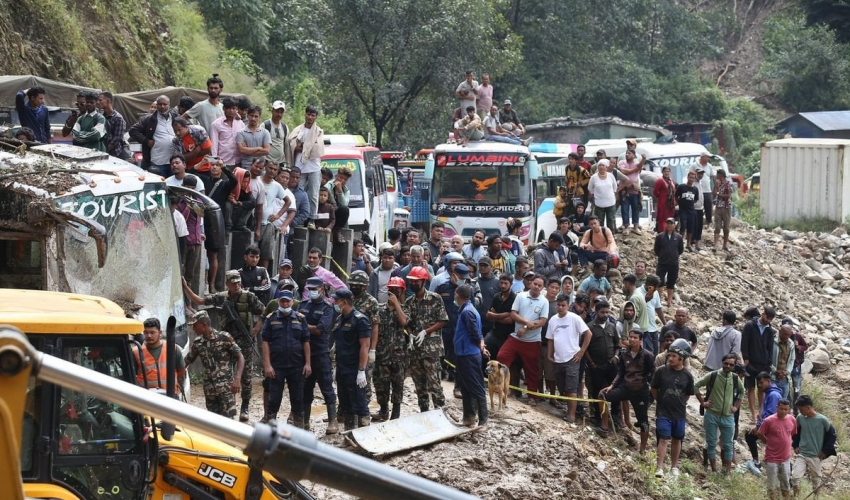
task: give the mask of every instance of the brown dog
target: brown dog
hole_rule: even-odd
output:
[[[488,389],[490,400],[491,411],[494,411],[494,393],[499,396],[499,411],[506,405],[509,389],[509,370],[507,366],[495,360],[492,360],[487,363],[486,372],[488,376]]]

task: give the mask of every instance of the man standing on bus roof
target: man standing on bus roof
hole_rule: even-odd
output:
[[[320,159],[324,154],[324,132],[316,123],[318,112],[316,106],[308,105],[305,110],[305,117],[304,122],[291,131],[287,139],[289,146],[287,159],[289,164],[299,168],[301,172],[300,185],[308,194],[310,207],[310,217],[307,223],[307,228],[316,229],[313,221],[316,217],[318,208],[318,196],[321,183],[321,172]]]
[[[455,96],[461,101],[459,102],[461,110],[467,110],[470,105],[473,109],[473,114],[475,111],[478,92],[479,84],[475,79],[474,71],[468,70],[466,73],[466,79],[459,84],[456,90]]]
[[[22,127],[26,127],[32,130],[35,135],[36,141],[47,144],[52,143],[52,136],[50,128],[49,113],[47,106],[44,105],[45,97],[45,89],[37,86],[16,92],[16,109]]]
[[[517,137],[524,135],[526,131],[519,118],[515,110],[512,109],[512,103],[510,99],[506,99],[501,110],[500,109],[498,119],[501,124],[503,129],[511,133]]]
[[[490,112],[484,121],[485,133],[485,139],[489,141],[505,143],[516,145],[528,145],[528,139],[522,141],[502,127],[499,121],[498,114],[498,109],[495,105],[491,107]]]

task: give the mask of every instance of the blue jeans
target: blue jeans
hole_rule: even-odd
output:
[[[598,251],[590,251],[579,248],[578,253],[579,261],[582,266],[586,266],[590,262],[600,259],[607,261],[608,256],[608,252]]]
[[[320,171],[308,173],[302,173],[299,184],[302,189],[304,189],[308,196],[310,205],[310,219],[315,220],[317,215],[318,203],[318,196],[322,180]]]
[[[801,368],[802,364],[794,367],[791,373],[791,377],[793,382],[793,386],[794,398],[801,394],[802,384],[802,377]]]
[[[722,457],[723,461],[731,461],[733,457],[733,441],[735,426],[734,415],[730,415],[722,417],[707,409],[704,416],[705,438],[708,458],[712,460],[716,459],[717,449],[717,433],[719,428],[721,441]]]
[[[512,136],[488,135],[485,135],[485,140],[494,142],[507,143],[515,145],[520,145],[521,141],[517,138]]]
[[[642,344],[645,349],[651,352],[653,356],[657,356],[659,352],[659,331],[649,331],[644,333],[642,340]]]
[[[158,165],[150,163],[147,169],[152,173],[160,175],[167,178],[172,175],[171,168],[170,164]]]
[[[621,206],[623,227],[628,228],[630,223],[629,219],[631,214],[631,221],[634,226],[639,226],[640,208],[640,196],[637,192],[633,194],[628,194],[622,198]]]
[[[775,383],[777,386],[782,392],[782,398],[789,398],[790,396],[790,388],[789,383],[787,380],[781,381],[776,379]]]

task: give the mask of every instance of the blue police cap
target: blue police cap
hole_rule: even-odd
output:
[[[466,277],[468,276],[470,271],[468,266],[462,263],[460,263],[455,266],[454,271],[457,274],[461,277]]]
[[[287,299],[285,300],[294,300],[294,296],[292,291],[288,290],[284,290],[280,293],[279,300]]]

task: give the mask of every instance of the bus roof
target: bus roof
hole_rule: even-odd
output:
[[[0,150],[0,168],[9,167],[18,173],[6,187],[26,191],[36,197],[51,197],[83,191],[91,191],[98,196],[140,190],[145,183],[163,183],[165,178],[145,171],[133,164],[91,149],[65,144],[46,144],[30,148],[23,156]],[[52,174],[46,174],[44,170],[53,170]],[[2,141],[6,147],[12,143]],[[90,172],[79,172],[85,170]]]
[[[525,146],[508,144],[488,141],[470,141],[468,146],[462,146],[455,144],[441,144],[435,147],[434,153],[479,151],[484,152],[509,153],[518,153],[529,154],[529,149]]]
[[[702,145],[697,143],[681,142],[673,143],[637,143],[636,153],[640,154],[646,154],[648,159],[671,157],[699,155],[704,152],[708,152],[706,148]]]
[[[94,335],[137,334],[143,332],[143,323],[135,319],[126,318],[124,311],[120,306],[108,299],[87,295],[45,291],[9,289],[1,288],[0,293],[0,324],[12,325],[29,334],[83,334]]]
[[[377,152],[381,151],[377,148],[369,146],[365,147],[341,147],[329,146],[325,148],[325,153],[321,158],[322,160],[339,159],[348,159],[355,158],[364,159],[364,152],[373,151]]]

